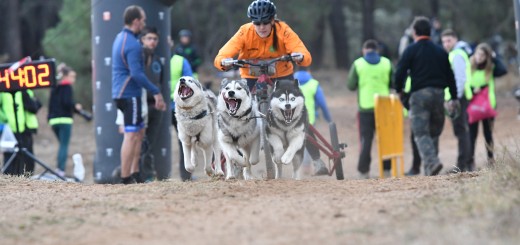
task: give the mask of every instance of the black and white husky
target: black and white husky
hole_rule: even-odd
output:
[[[224,175],[220,164],[215,164],[215,172],[211,166],[212,153],[216,155],[217,160],[220,155],[220,149],[217,138],[216,112],[215,114],[217,100],[213,92],[203,90],[202,85],[194,77],[184,76],[179,79],[174,92],[175,114],[178,124],[178,136],[182,144],[182,150],[184,154],[184,159],[185,169],[192,174],[198,162],[197,156],[198,154],[197,150],[201,150],[204,157],[204,166],[206,174],[210,176],[215,175]]]
[[[303,159],[305,139],[306,135],[305,133],[308,125],[307,113],[305,106],[304,97],[299,87],[298,80],[278,80],[275,84],[275,86],[269,100],[269,111],[267,115],[267,119],[266,132],[268,141],[271,147],[272,160],[276,165],[276,179],[281,178],[282,163],[286,165],[293,163],[293,179],[299,179],[299,168]]]
[[[252,179],[251,170],[251,164],[256,165],[259,161],[261,121],[257,116],[257,106],[253,97],[248,88],[246,80],[230,80],[224,79],[221,83],[217,106],[218,118],[218,140],[223,153],[226,159],[226,179],[232,179],[238,177],[234,175],[234,167],[239,167],[243,168],[243,176],[245,180]]]

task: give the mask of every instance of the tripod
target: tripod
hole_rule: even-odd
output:
[[[20,148],[17,144],[14,148],[14,152],[5,164],[3,168],[2,169],[2,173],[6,173],[5,172],[9,167],[12,163],[18,154],[22,154],[30,158],[40,165],[42,167],[46,170],[42,173],[40,175],[37,179],[40,179],[45,173],[49,172],[54,175],[58,178],[64,181],[66,181],[66,179],[58,174],[47,165],[41,161],[37,159],[34,155],[25,148],[24,147]]]
[[[18,154],[21,154],[33,160],[46,170],[37,178],[40,179],[45,173],[49,172],[54,175],[58,178],[65,181],[67,180],[54,171],[44,163],[36,158],[28,149],[24,147],[20,147],[18,140],[12,149],[13,153],[5,164],[2,169],[2,173],[5,173],[6,171],[13,162]],[[16,132],[19,132],[18,112],[18,106],[20,106],[16,104],[16,99],[15,95],[17,91],[10,91],[11,97],[13,101],[13,109],[16,128]]]

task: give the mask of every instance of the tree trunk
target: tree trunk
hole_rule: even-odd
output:
[[[310,42],[310,44],[309,48],[312,55],[313,64],[312,62],[313,69],[320,69],[323,63],[324,49],[325,23],[325,14],[321,14],[317,20],[316,21],[314,30],[315,30],[314,36]]]
[[[19,0],[7,0],[7,7],[4,12],[6,23],[5,28],[6,26],[5,38],[4,40],[5,50],[8,56],[8,61],[14,61],[19,60],[22,56],[22,46],[20,29],[19,6]]]
[[[348,49],[348,39],[346,34],[347,32],[346,19],[343,10],[343,0],[330,0],[333,7],[329,16],[329,22],[331,27],[336,65],[337,68],[344,69],[348,69],[350,63]]]
[[[363,37],[363,41],[365,41],[369,39],[373,39],[375,38],[374,31],[374,1],[376,0],[361,0],[362,4],[362,16],[363,24],[362,29]]]

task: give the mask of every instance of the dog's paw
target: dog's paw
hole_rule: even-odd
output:
[[[285,165],[289,165],[291,163],[294,156],[292,154],[288,154],[287,151],[281,158],[281,163],[283,163]]]
[[[205,170],[206,174],[210,177],[214,175],[214,172],[212,168],[211,169],[211,165],[208,166],[210,167],[206,167]]]
[[[185,162],[185,167],[186,171],[191,172],[189,173],[193,173],[195,169],[195,166],[194,165],[186,164]]]
[[[228,180],[234,180],[237,178],[233,175],[227,175],[225,179]]]
[[[224,177],[225,173],[221,170],[216,170],[214,175],[218,177]]]
[[[252,175],[248,174],[245,174],[244,172],[243,178],[244,176],[244,180],[254,180],[254,178]]]
[[[230,156],[232,163],[233,163],[239,166],[245,166],[245,158],[241,156],[237,156],[239,155],[231,157]]]
[[[277,164],[281,164],[282,163],[281,156],[282,155],[273,155],[272,157],[272,161]]]

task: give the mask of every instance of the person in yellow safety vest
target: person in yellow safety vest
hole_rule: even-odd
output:
[[[471,72],[470,87],[473,94],[479,93],[483,88],[488,87],[488,96],[491,106],[496,109],[495,78],[505,75],[507,73],[507,69],[502,62],[494,57],[493,51],[489,45],[485,43],[477,45],[474,55],[470,58],[471,68]],[[479,122],[482,122],[484,136],[486,143],[486,147],[488,162],[490,165],[494,164],[494,155],[493,148],[494,148],[492,132],[495,118],[491,118],[485,119],[469,124],[471,146],[470,159],[470,163],[467,170],[470,171],[475,171],[475,162],[474,158],[476,138],[477,139]]]
[[[374,40],[368,40],[364,42],[362,50],[363,56],[354,61],[350,69],[347,83],[347,87],[352,91],[358,90],[358,117],[360,144],[360,153],[358,163],[358,169],[361,178],[369,178],[370,165],[371,159],[371,148],[375,130],[374,99],[374,95],[389,95],[392,84],[393,76],[393,70],[390,60],[379,55],[378,50],[378,43]],[[389,174],[390,166],[390,161],[384,161],[384,168]]]
[[[468,104],[468,100],[471,100],[472,96],[469,80],[471,76],[471,67],[468,56],[471,50],[465,42],[459,40],[457,34],[452,29],[448,29],[442,32],[441,37],[444,49],[449,53],[449,61],[455,77],[457,90],[457,95],[460,105],[460,114],[451,119],[453,127],[453,131],[458,141],[458,155],[456,165],[456,167],[447,171],[450,172],[455,173],[468,170],[470,162],[470,135],[466,109]],[[449,101],[451,97],[447,87],[445,93],[445,101]]]
[[[38,121],[36,117],[36,113],[42,107],[39,101],[35,99],[34,94],[31,90],[23,90],[12,93],[4,92],[0,93],[0,109],[5,116],[6,122],[14,134],[20,148],[26,148],[29,152],[33,153],[33,143],[32,134],[35,133],[38,127]],[[19,153],[3,174],[19,175],[30,174],[34,171],[34,160]],[[11,152],[4,152],[4,165],[10,159],[13,153]]]
[[[177,133],[177,121],[175,115],[175,104],[173,99],[174,97],[174,92],[176,85],[178,82],[180,77],[185,76],[194,76],[190,65],[187,59],[180,55],[174,54],[170,60],[171,86],[171,101],[172,119],[172,123]],[[184,158],[182,148],[182,144],[180,140],[178,140],[179,149],[179,168],[180,176],[183,181],[191,180],[192,176],[185,168],[184,163]]]
[[[300,70],[294,73],[294,78],[298,80],[302,92],[305,100],[305,106],[307,110],[309,124],[314,125],[318,114],[317,108],[320,108],[323,114],[324,119],[328,122],[332,121],[325,99],[324,95],[318,80],[314,79],[306,67],[300,67]],[[320,151],[316,146],[308,141],[306,141],[306,150],[312,159],[315,172],[314,175],[328,175],[328,170],[324,163],[320,158]],[[309,130],[307,133],[315,138],[313,132]]]

